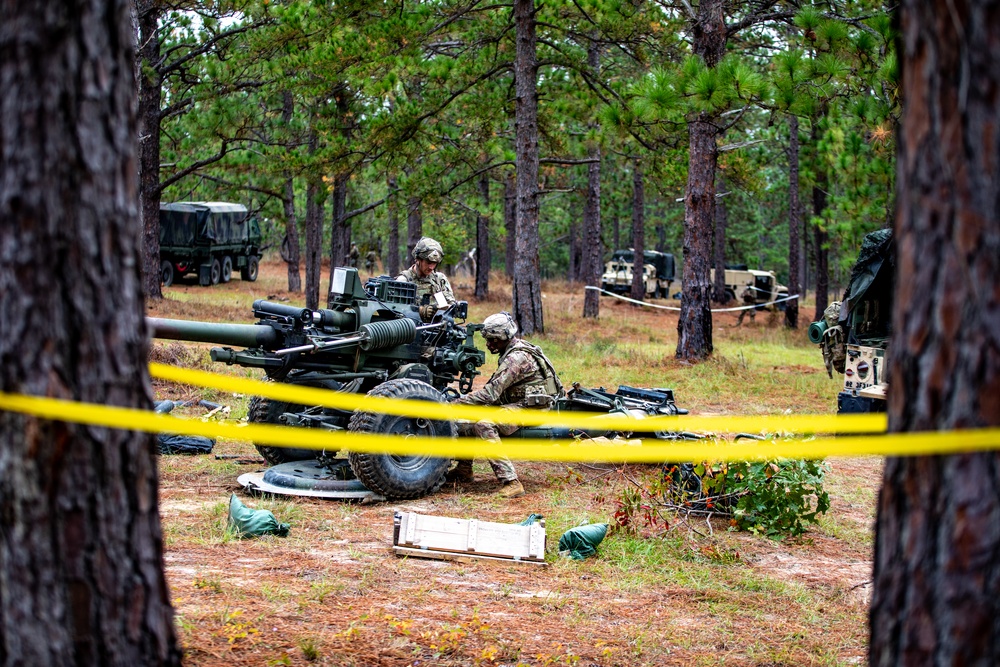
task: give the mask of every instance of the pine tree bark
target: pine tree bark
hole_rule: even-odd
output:
[[[538,150],[536,25],[534,0],[514,0],[514,16],[516,39],[515,72],[515,153],[517,194],[515,271],[513,281],[513,313],[521,333],[527,335],[545,332],[541,299],[541,281],[538,242],[538,192],[539,158]]]
[[[588,183],[583,220],[583,267],[582,279],[585,285],[601,287],[602,263],[601,222],[601,149],[596,145],[589,150],[589,157],[596,160],[588,165]],[[600,293],[595,290],[585,290],[583,310],[583,318],[599,318],[599,305]]]
[[[817,223],[814,228],[813,250],[815,261],[815,293],[816,309],[813,320],[818,320],[822,318],[825,311],[829,304],[829,295],[828,236],[821,223]],[[825,166],[817,161],[815,168],[815,180],[812,190],[812,205],[813,215],[816,220],[821,220],[827,205],[828,176]],[[819,145],[820,136],[818,124],[818,118],[813,118],[811,125],[811,140],[814,147]]]
[[[516,253],[517,221],[516,215],[517,205],[517,194],[515,177],[514,173],[508,173],[504,183],[504,217],[506,237],[505,242],[505,272],[509,278],[513,278]]]
[[[713,284],[713,300],[721,304],[727,304],[730,300],[725,284],[725,246],[727,222],[727,208],[724,198],[717,198],[715,214],[714,249],[714,262],[715,274]],[[723,179],[719,176],[719,189],[724,190]]]
[[[350,234],[350,224],[344,219],[346,207],[348,175],[338,173],[333,176],[331,225],[330,232],[330,268],[328,293],[332,288],[335,267],[349,266]]]
[[[397,181],[395,176],[389,175],[387,179],[387,209],[388,233],[388,247],[384,256],[386,274],[394,278],[400,274],[399,227],[397,187]]]
[[[159,214],[161,191],[159,176],[160,162],[160,115],[162,78],[157,68],[160,58],[159,21],[161,10],[157,0],[136,0],[135,5],[137,23],[138,55],[138,109],[139,215],[142,231],[142,288],[147,299],[162,299],[159,237],[160,233]]]
[[[489,274],[492,262],[490,244],[489,215],[482,212],[488,212],[490,199],[490,188],[488,172],[484,172],[479,178],[478,188],[482,205],[481,211],[477,218],[476,270],[474,295],[476,299],[482,300],[488,298],[489,290]]]
[[[135,37],[127,0],[67,0],[59,3],[6,3],[0,36],[0,221],[0,388],[2,392],[150,409],[151,389],[146,364],[148,341],[144,324],[136,151]],[[11,412],[0,412],[0,665],[179,665],[181,659],[163,567],[163,542],[159,519],[155,441],[153,435],[46,420]]]
[[[407,202],[407,254],[403,261],[404,265],[408,267],[413,260],[413,251],[417,243],[423,235],[422,226],[422,202],[420,198],[411,195]]]
[[[1000,313],[996,284],[1000,269],[1000,132],[1000,69],[1000,43],[994,37],[1000,6],[995,0],[960,2],[904,0],[900,13],[903,107],[898,147],[896,250],[897,281],[893,313],[894,334],[890,351],[888,412],[891,432],[1000,426],[1000,340],[996,334]],[[878,506],[871,626],[870,665],[1000,665],[1000,452],[985,453],[887,459]]]
[[[678,339],[676,358],[692,361],[706,359],[713,352],[709,271],[716,188],[715,183],[718,150],[717,143],[718,125],[714,116],[706,112],[700,112],[688,121],[689,139],[689,163],[685,202],[685,220],[683,241],[684,263],[683,268],[681,310],[678,323]],[[692,27],[694,52],[703,59],[708,67],[716,67],[725,51],[727,36],[722,0],[702,0],[698,6],[696,19]]]
[[[315,310],[319,308],[319,300],[322,248],[322,222],[324,203],[323,188],[321,180],[314,174],[308,174],[306,197],[305,244],[305,295],[306,307]],[[314,129],[310,129],[308,140],[308,150],[310,155],[314,155],[318,148],[318,138]]]
[[[644,212],[645,204],[642,163],[636,158],[633,163],[632,216],[632,225],[631,230],[632,236],[633,258],[632,282],[630,290],[630,298],[643,302],[645,295],[644,271],[645,233],[645,223]]]
[[[788,285],[789,295],[801,295],[800,264],[800,231],[799,170],[799,162],[798,117],[789,114],[789,165],[788,169],[789,183],[789,218],[788,222],[789,236],[789,281]],[[785,309],[785,326],[794,329],[798,327],[798,299],[793,299],[784,303]]]
[[[294,181],[290,173],[286,171],[284,188],[283,207],[285,218],[285,239],[282,250],[282,256],[287,266],[288,288],[290,292],[297,293],[302,290],[300,267],[301,253],[297,219],[295,209],[295,198]],[[291,126],[294,110],[294,99],[291,91],[283,91],[282,119],[286,126]]]

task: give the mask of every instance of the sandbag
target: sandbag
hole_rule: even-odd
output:
[[[233,492],[230,499],[229,516],[228,525],[238,537],[243,538],[274,534],[280,537],[287,537],[290,528],[290,524],[278,522],[274,514],[268,510],[256,510],[246,507]]]
[[[608,524],[600,523],[582,525],[567,531],[560,537],[558,546],[560,554],[568,555],[572,560],[582,560],[596,554],[596,548],[607,534]]]

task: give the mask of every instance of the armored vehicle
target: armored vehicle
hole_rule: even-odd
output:
[[[468,305],[463,300],[437,312],[429,324],[422,321],[416,301],[416,285],[382,276],[362,284],[356,268],[336,268],[327,309],[313,310],[259,300],[252,305],[257,324],[226,324],[147,318],[154,337],[218,344],[210,353],[213,361],[261,369],[270,380],[349,393],[444,403],[470,391],[486,356],[473,340],[482,324],[464,324]],[[256,445],[262,456],[273,466],[256,485],[269,484],[268,492],[318,496],[326,488],[345,498],[344,493],[403,499],[420,497],[439,488],[452,461],[442,458],[347,452],[345,457],[329,452]],[[328,430],[452,438],[457,431],[454,422],[294,404],[262,397],[253,397],[248,410],[249,421]],[[642,427],[641,416],[681,414],[669,389],[642,389],[621,387],[614,393],[575,387],[556,401],[555,409],[627,413]],[[579,435],[608,435],[597,417],[593,428],[581,431],[551,427],[525,427],[512,437],[567,438]],[[646,437],[672,438],[672,434],[653,432]]]
[[[246,207],[239,204],[219,202],[180,202],[160,205],[160,238],[161,282],[168,287],[178,278],[190,273],[196,274],[200,285],[212,285],[229,281],[234,270],[239,270],[243,280],[256,281],[258,273],[261,233],[257,218],[248,218]]]
[[[891,328],[891,315],[894,285],[895,261],[891,230],[885,229],[865,235],[843,302],[835,302],[825,311],[823,319],[812,323],[809,328],[809,340],[821,347],[828,372],[832,377],[834,371],[844,375],[844,384],[838,395],[838,413],[884,412],[886,408],[887,371],[887,359]]]
[[[675,277],[675,263],[673,254],[654,251],[644,251],[643,277],[646,295],[656,298],[669,296],[670,286]],[[633,278],[634,250],[630,248],[626,250],[616,250],[605,266],[605,270],[602,276],[602,290],[623,294],[630,293]]]

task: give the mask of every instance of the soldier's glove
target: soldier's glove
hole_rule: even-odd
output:
[[[430,322],[433,318],[437,310],[437,306],[434,304],[427,304],[419,307],[419,312],[421,319],[425,322]]]

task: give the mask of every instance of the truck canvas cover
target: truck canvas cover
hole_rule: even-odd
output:
[[[238,244],[250,241],[250,226],[247,220],[247,209],[244,205],[220,202],[180,202],[160,205],[160,246],[180,246]]]
[[[674,279],[675,275],[675,264],[673,254],[654,251],[645,251],[644,254],[643,264],[649,264],[655,266],[656,279],[669,281]],[[621,262],[634,263],[634,250],[618,250],[614,252],[611,262]]]

